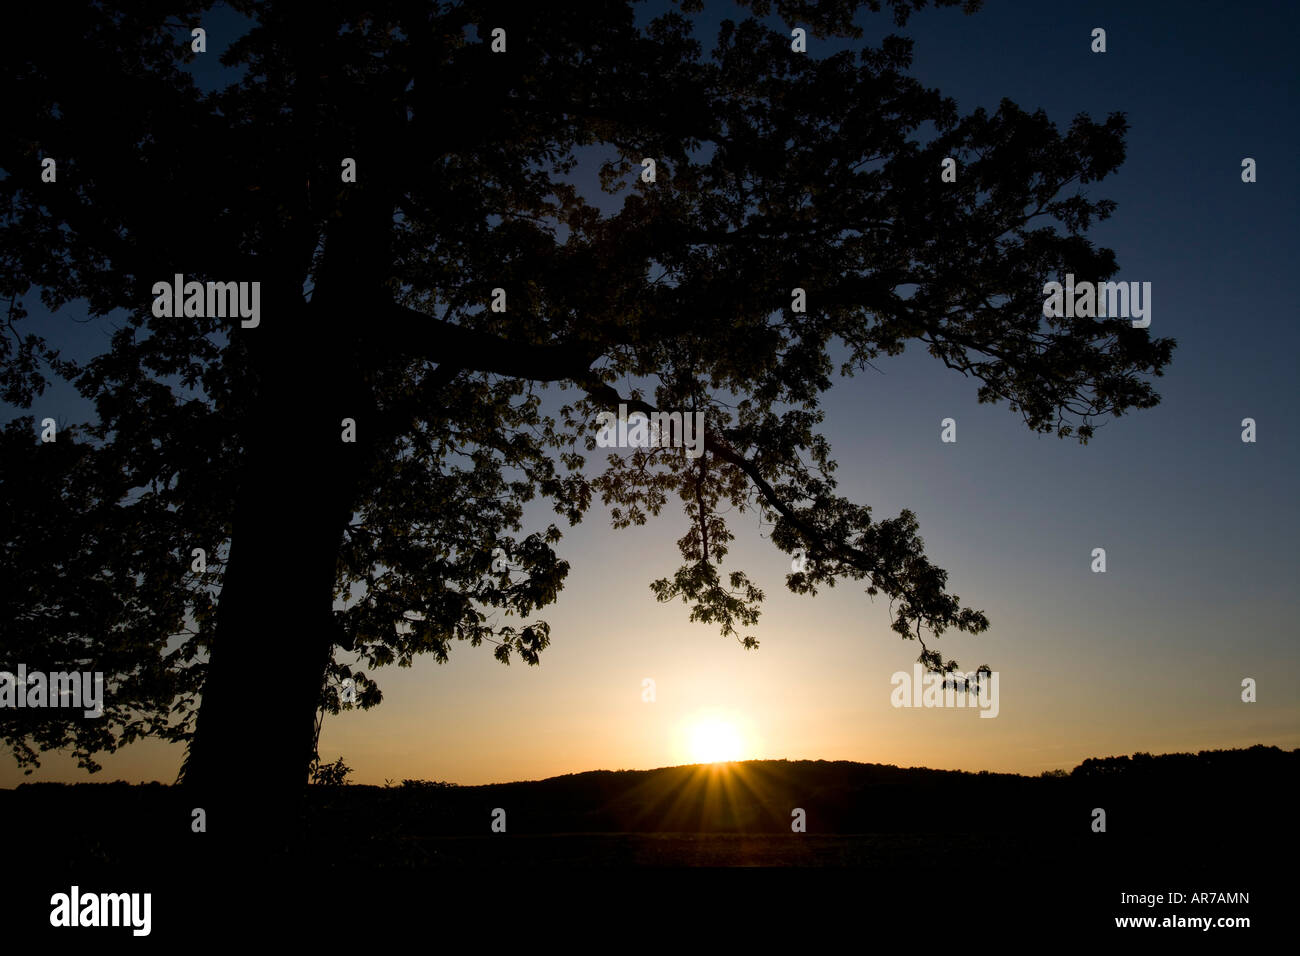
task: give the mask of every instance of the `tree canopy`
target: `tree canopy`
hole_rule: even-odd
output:
[[[856,42],[879,3],[744,3],[704,42],[693,29],[701,4],[367,3],[231,3],[252,25],[221,54],[229,79],[208,90],[194,80],[194,28],[209,22],[209,4],[149,0],[123,9],[20,4],[0,44],[6,99],[0,141],[0,289],[8,311],[0,352],[2,398],[26,412],[3,428],[0,665],[101,670],[110,678],[101,720],[29,709],[0,725],[20,764],[35,765],[40,751],[69,746],[90,770],[96,754],[147,735],[190,742],[187,776],[208,783],[246,769],[293,787],[306,780],[316,708],[339,709],[338,680],[353,678],[362,707],[381,700],[372,669],[490,640],[497,658],[536,664],[552,635],[538,612],[555,601],[566,578],[561,532],[600,502],[615,528],[642,523],[671,505],[682,512],[681,567],[651,589],[750,647],[763,593],[727,556],[733,533],[725,514],[762,513],[777,549],[809,558],[786,582],[798,594],[848,580],[889,599],[893,629],[936,671],[957,668],[928,642],[950,629],[980,633],[990,622],[947,590],[947,574],[926,556],[913,513],[882,518],[838,493],[820,402],[834,382],[917,343],[1035,431],[1088,441],[1097,421],[1158,403],[1151,381],[1169,362],[1173,344],[1121,318],[1045,317],[1042,285],[1065,274],[1101,281],[1117,272],[1115,255],[1086,236],[1115,206],[1088,189],[1123,162],[1125,117],[1075,116],[1065,128],[1010,101],[968,113],[908,75],[912,41]],[[704,454],[691,458],[681,447],[598,449],[596,415],[618,408],[704,415]],[[153,287],[179,274],[194,282],[260,282],[260,324],[225,316],[155,316]],[[64,356],[57,328],[40,329],[24,306],[33,299],[112,326],[109,348],[89,360]],[[41,395],[57,376],[94,404],[95,419],[40,442]],[[794,51],[792,29],[856,40],[846,52]],[[523,507],[534,498],[551,503],[556,522],[525,534]],[[241,681],[275,685],[252,706],[238,701]],[[900,26],[926,0],[893,0],[887,7]],[[943,159],[957,160],[956,182],[940,179]],[[56,181],[43,180],[43,158],[56,160]]]

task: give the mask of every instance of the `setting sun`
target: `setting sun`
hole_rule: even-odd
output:
[[[743,755],[743,742],[741,733],[733,723],[719,718],[705,718],[695,723],[690,730],[689,739],[689,750],[692,761],[703,763],[711,763],[740,760]]]

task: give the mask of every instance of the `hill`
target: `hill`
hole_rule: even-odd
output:
[[[52,895],[73,886],[152,892],[157,922],[183,938],[231,931],[230,912],[300,931],[325,926],[360,907],[420,923],[426,911],[477,913],[490,925],[507,899],[525,908],[529,920],[603,914],[615,925],[628,900],[674,900],[720,914],[751,906],[750,930],[761,930],[761,900],[782,911],[894,918],[929,899],[942,899],[945,920],[1047,930],[1114,930],[1116,916],[1191,913],[1185,906],[1121,905],[1121,894],[1244,892],[1249,902],[1195,908],[1202,915],[1260,915],[1286,898],[1267,886],[1295,857],[1295,829],[1278,825],[1291,818],[1300,752],[1258,746],[1243,750],[1094,758],[1065,773],[1031,777],[833,761],[768,760],[635,771],[591,771],[538,780],[476,786],[409,780],[397,786],[314,786],[304,796],[301,840],[273,834],[257,852],[225,852],[229,823],[211,818],[195,833],[193,793],[160,784],[28,784],[0,792],[0,813],[15,871],[7,907],[38,930]],[[766,877],[717,877],[732,866]],[[249,810],[256,814],[257,791],[249,786]],[[1105,830],[1095,829],[1098,809],[1105,811]],[[791,827],[802,809],[805,832]]]

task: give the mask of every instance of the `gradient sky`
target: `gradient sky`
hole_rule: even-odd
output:
[[[684,517],[670,510],[644,527],[612,532],[599,506],[560,543],[572,570],[558,604],[546,611],[553,638],[538,668],[495,663],[489,647],[454,646],[449,664],[377,671],[386,700],[378,709],[326,718],[321,757],[343,756],[360,784],[419,777],[474,784],[599,769],[648,768],[692,761],[686,734],[700,715],[721,714],[745,735],[744,757],[843,759],[942,768],[1037,773],[1098,755],[1300,744],[1300,661],[1293,610],[1297,576],[1297,309],[1288,292],[1297,252],[1296,9],[1292,4],[989,3],[981,14],[925,10],[902,31],[916,39],[914,74],[971,109],[1009,97],[1026,109],[1042,107],[1063,127],[1077,112],[1129,114],[1128,158],[1118,173],[1089,190],[1118,201],[1117,214],[1091,231],[1095,242],[1116,249],[1122,280],[1152,282],[1152,334],[1179,340],[1158,408],[1109,421],[1088,446],[1030,433],[1005,406],[979,406],[975,386],[917,348],[833,389],[824,405],[842,493],[888,518],[906,506],[917,513],[930,559],[950,572],[949,588],[992,620],[985,635],[947,634],[936,646],[968,669],[985,663],[1000,673],[1000,715],[980,720],[975,711],[890,707],[890,674],[911,668],[920,648],[890,632],[887,602],[846,584],[807,599],[783,589],[790,559],[769,546],[755,516],[740,518],[729,566],[743,567],[767,594],[754,652],[688,621],[685,604],[657,604],[647,583],[676,570]],[[145,742],[104,758],[99,780],[174,780],[181,748]],[[107,322],[76,325],[76,303],[50,319],[33,300],[31,322],[52,322],[73,353],[107,342]],[[69,759],[51,755],[26,779],[4,758],[0,782],[88,779]],[[30,412],[68,421],[86,417],[59,388]],[[214,13],[209,25],[210,65],[239,18]],[[885,16],[862,15],[869,43],[893,29]],[[1242,184],[1239,164],[1247,155],[1258,161],[1258,183]],[[940,420],[957,419],[958,443],[940,443]],[[1244,676],[1258,680],[1258,703],[1239,700]],[[1242,418],[1257,419],[1258,443],[1240,441]],[[1088,569],[1095,546],[1107,549],[1108,573]],[[1108,53],[1090,53],[1090,32],[1107,30]],[[532,531],[553,518],[546,505],[530,509]],[[641,701],[645,677],[656,680],[657,701]],[[843,46],[809,41],[813,55]]]

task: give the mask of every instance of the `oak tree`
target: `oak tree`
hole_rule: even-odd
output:
[[[777,549],[809,559],[786,583],[800,594],[846,579],[888,599],[893,629],[936,671],[955,668],[932,644],[947,629],[980,633],[989,621],[947,590],[947,574],[925,555],[913,512],[884,517],[838,494],[820,403],[834,381],[917,344],[972,383],[979,402],[1002,402],[1032,430],[1088,440],[1097,421],[1158,403],[1151,381],[1169,362],[1173,344],[1119,318],[1045,317],[1042,285],[1066,274],[1099,281],[1116,273],[1115,255],[1086,236],[1115,206],[1089,188],[1123,162],[1125,118],[1076,116],[1065,127],[1011,102],[967,113],[908,74],[913,42],[895,34],[867,44],[860,26],[882,3],[748,3],[704,37],[699,5],[374,2],[370,4],[233,2],[250,26],[222,52],[223,80],[200,85],[190,31],[211,16],[206,3],[153,0],[69,11],[23,3],[0,43],[5,98],[0,144],[0,283],[8,318],[0,344],[0,389],[21,412],[3,431],[0,665],[104,670],[110,677],[105,716],[96,722],[53,710],[4,714],[3,737],[27,766],[44,750],[68,746],[93,770],[94,755],[147,735],[188,742],[185,781],[208,788],[243,779],[280,793],[302,788],[313,756],[317,711],[340,707],[339,682],[351,679],[361,707],[381,700],[373,669],[490,641],[496,658],[536,663],[552,637],[539,611],[556,600],[566,578],[560,534],[599,501],[616,527],[642,523],[673,503],[682,511],[681,567],[652,591],[749,646],[763,593],[729,558],[728,514],[762,513]],[[619,407],[704,414],[704,455],[669,446],[594,452],[596,415]],[[197,282],[259,281],[262,319],[253,329],[228,316],[154,316],[152,285],[178,274]],[[48,444],[37,440],[43,389],[56,376],[74,384],[96,414]],[[106,325],[103,354],[69,358],[53,318],[30,316],[32,299]],[[551,503],[554,523],[525,533],[522,509],[533,498]],[[925,0],[891,0],[898,24]],[[819,53],[818,40],[849,39],[843,52]],[[792,49],[793,28],[808,30],[809,53]],[[54,183],[40,177],[45,157],[58,163]]]

